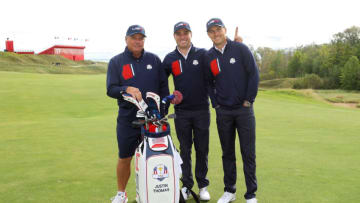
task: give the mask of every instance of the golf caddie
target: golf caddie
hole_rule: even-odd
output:
[[[216,120],[222,151],[222,158],[224,174],[224,193],[217,203],[226,203],[235,201],[236,197],[236,185],[237,175],[235,151],[235,139],[237,130],[240,143],[240,147],[243,163],[243,168],[247,190],[244,196],[247,203],[257,203],[255,195],[257,188],[255,152],[255,119],[253,105],[258,90],[259,76],[258,69],[253,56],[248,47],[242,43],[236,42],[229,39],[226,35],[226,29],[221,19],[213,18],[208,21],[206,26],[208,35],[213,43],[213,47],[205,54],[206,71],[208,81],[213,90],[209,95],[213,106],[216,111]]]
[[[118,152],[117,171],[116,169],[118,191],[111,203],[126,203],[128,199],[125,189],[130,176],[130,167],[132,158],[139,143],[140,143],[141,129],[132,127],[132,121],[136,120],[137,107],[133,104],[124,100],[122,96],[123,92],[129,94],[138,101],[142,101],[147,92],[154,92],[163,98],[169,94],[168,84],[166,75],[161,65],[161,61],[158,56],[144,50],[145,35],[145,31],[143,27],[138,25],[132,25],[127,30],[125,39],[126,43],[126,47],[124,51],[111,59],[108,66],[106,86],[107,86],[107,95],[117,100],[119,109],[118,113],[116,130],[119,154]]]

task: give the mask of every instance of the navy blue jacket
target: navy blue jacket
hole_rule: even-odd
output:
[[[219,105],[229,109],[240,108],[245,100],[247,100],[252,103],[254,102],[258,91],[259,73],[256,63],[252,54],[248,47],[242,43],[237,42],[227,39],[227,44],[223,54],[213,47],[205,54],[207,79],[210,85],[214,89],[209,94],[213,107]]]
[[[169,95],[168,83],[166,75],[161,66],[161,61],[157,55],[144,51],[143,52],[140,58],[134,58],[132,54],[127,47],[126,47],[124,52],[113,57],[108,64],[107,79],[106,83],[107,87],[107,95],[113,98],[117,99],[119,108],[119,117],[127,117],[129,121],[135,120],[136,118],[137,107],[133,104],[124,100],[121,95],[121,92],[125,92],[126,88],[130,86],[138,88],[141,91],[144,101],[146,96],[146,92],[153,92],[157,94],[162,98]]]
[[[175,50],[166,55],[163,61],[163,66],[168,76],[172,73],[175,90],[180,91],[183,95],[183,101],[179,104],[174,106],[176,110],[182,109],[185,110],[207,110],[209,106],[208,96],[205,77],[204,60],[205,49],[200,49],[192,46],[189,52],[186,60],[179,51],[175,47]]]

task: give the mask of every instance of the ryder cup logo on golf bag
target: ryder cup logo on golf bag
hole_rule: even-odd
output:
[[[167,121],[168,118],[175,118],[174,114],[167,116],[161,117],[159,112],[160,110],[160,97],[156,94],[148,91],[146,95],[147,103],[143,100],[139,101],[127,94],[123,94],[124,99],[136,105],[139,110],[137,113],[138,120],[133,122],[133,125],[140,126],[143,139],[141,143],[136,149],[134,162],[136,179],[136,201],[139,203],[156,203],[160,202],[173,203],[178,203],[180,198],[180,190],[179,181],[182,173],[181,168],[182,160],[172,141],[170,133],[170,127]],[[182,99],[182,96],[180,92],[176,91],[173,95],[169,95],[162,100],[163,107],[165,109],[169,102],[176,104],[180,103]]]

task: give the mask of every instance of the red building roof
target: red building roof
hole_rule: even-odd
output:
[[[54,45],[54,46],[47,49],[37,54],[40,54],[38,55],[43,54],[47,54],[45,53],[49,52],[49,50],[56,48],[63,48],[78,49],[85,49],[85,46],[76,46],[60,45]]]
[[[58,45],[54,45],[54,46],[47,49],[37,54],[42,55],[42,54],[55,55],[61,55],[68,59],[76,61],[80,61],[84,60],[84,52],[85,46],[76,46]]]

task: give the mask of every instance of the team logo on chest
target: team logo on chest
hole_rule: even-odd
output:
[[[149,63],[146,68],[149,70],[153,69],[152,68],[152,67]]]
[[[196,60],[193,60],[193,65],[195,65],[195,66],[199,64],[198,60],[194,59]]]
[[[236,62],[235,58],[231,58],[230,61],[231,64],[234,64]]]

